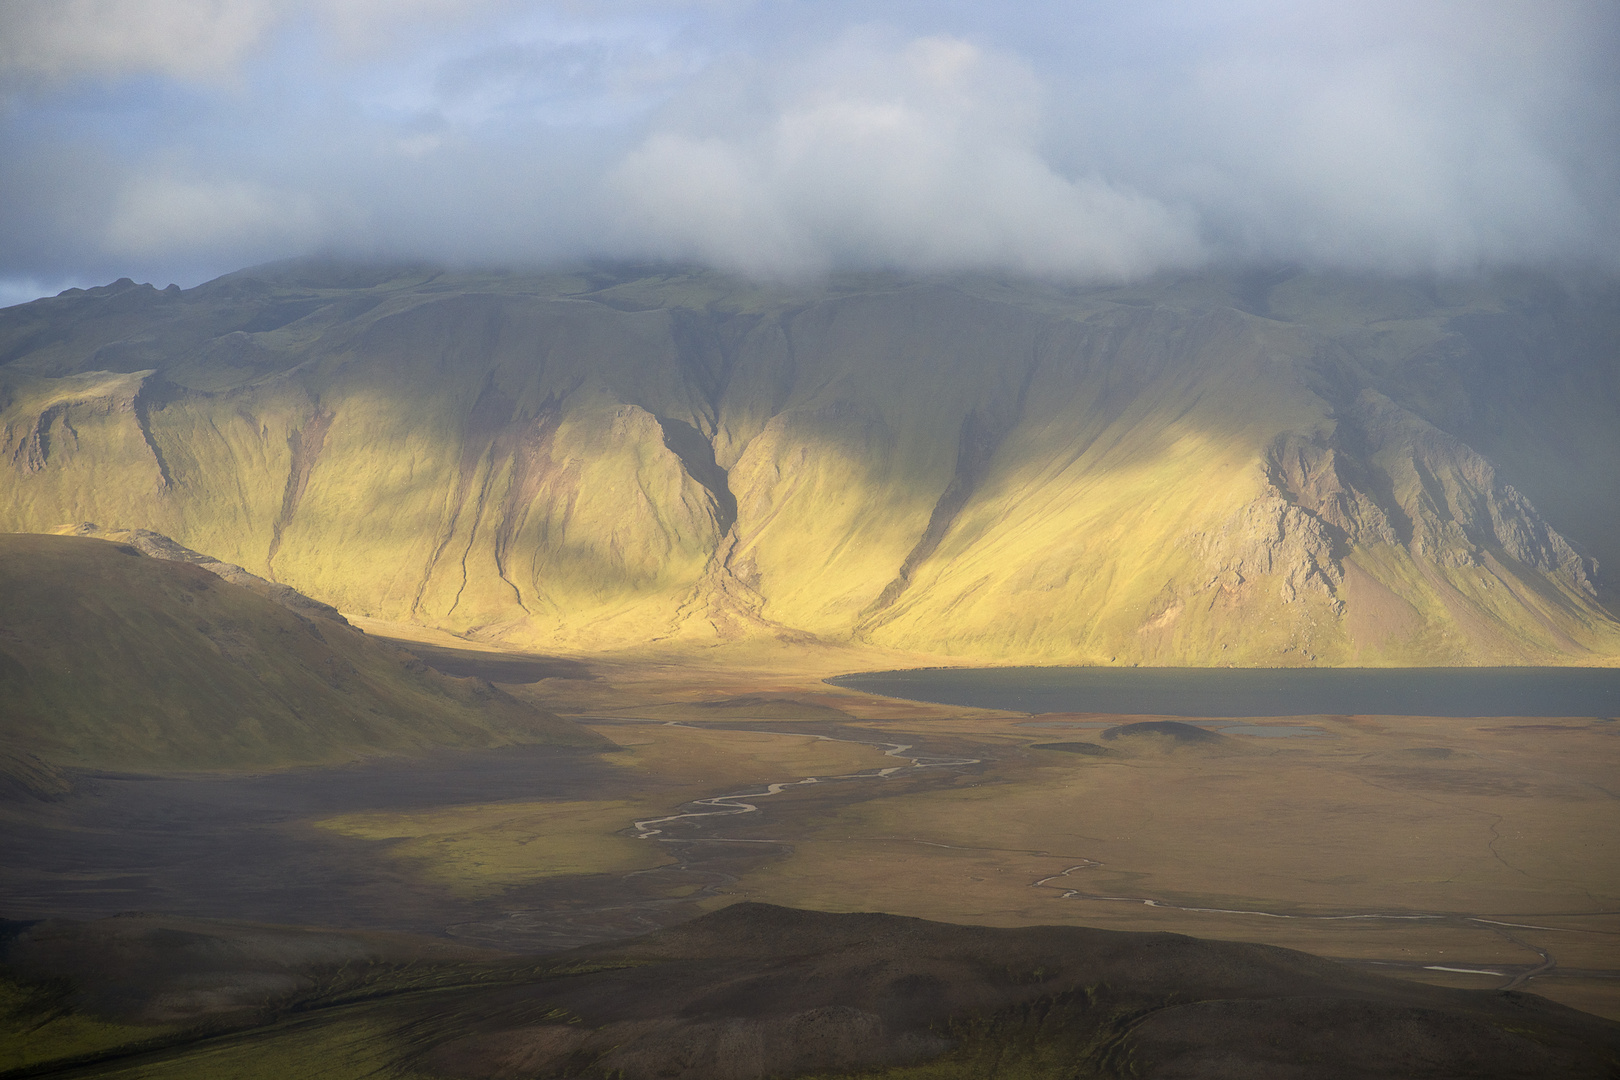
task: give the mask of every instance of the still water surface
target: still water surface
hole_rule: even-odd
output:
[[[921,669],[850,674],[829,679],[832,684],[885,696],[944,704],[1037,713],[1065,712],[1212,717],[1337,715],[1620,717],[1620,669],[1566,668],[1257,669],[1020,667],[985,669]]]

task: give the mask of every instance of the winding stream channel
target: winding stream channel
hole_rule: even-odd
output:
[[[637,821],[633,825],[636,839],[684,843],[694,842],[727,843],[783,844],[781,840],[714,837],[682,837],[664,836],[664,827],[675,823],[715,817],[724,817],[758,812],[759,807],[749,800],[771,797],[791,788],[829,782],[887,778],[902,771],[979,764],[982,758],[950,758],[925,755],[908,755],[914,744],[859,740],[799,732],[766,731],[757,729],[734,729],[760,734],[789,735],[821,741],[850,743],[883,748],[886,756],[905,760],[907,764],[853,773],[806,777],[798,780],[768,783],[764,790],[721,795],[695,800],[688,804],[709,809],[682,812],[662,817]],[[669,727],[694,727],[677,721],[648,721]]]
[[[1151,897],[1094,894],[1052,883],[1079,871],[1100,868],[1103,864],[1097,860],[1083,859],[1056,874],[1041,878],[1031,883],[1031,887],[1060,890],[1058,899],[1134,903],[1149,907],[1194,913],[1251,916],[1279,919],[1322,922],[1368,920],[1470,924],[1491,930],[1514,945],[1537,954],[1541,962],[1535,965],[1494,965],[1517,970],[1501,971],[1491,968],[1379,961],[1359,961],[1366,964],[1508,978],[1498,990],[1515,990],[1533,978],[1549,975],[1559,967],[1550,951],[1522,940],[1509,931],[1516,929],[1561,933],[1599,933],[1606,932],[1509,922],[1460,913],[1428,912],[1356,912],[1318,915],[1278,912],[1255,909],[1231,909],[1177,904]],[[1614,976],[1614,972],[1582,972],[1589,975]],[[1601,915],[1603,911],[1576,914]]]

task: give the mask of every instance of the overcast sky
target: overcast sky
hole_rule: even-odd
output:
[[[1279,262],[1397,272],[1466,272],[1506,265],[1581,264],[1620,269],[1620,3],[1567,0],[1278,0],[1069,2],[842,0],[0,0],[0,305],[120,277],[187,286],[249,264],[308,253],[476,264],[529,264],[582,257],[690,259],[770,277],[810,276],[834,267],[993,268],[1079,280],[1109,280],[1215,262]]]

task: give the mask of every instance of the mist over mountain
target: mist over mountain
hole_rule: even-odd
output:
[[[1513,273],[1456,282],[1274,270],[1162,276],[1135,285],[1078,287],[991,276],[836,275],[813,285],[762,285],[707,270],[628,266],[528,275],[298,261],[239,272],[186,292],[120,282],[0,312],[0,529],[44,532],[73,521],[149,530],[348,611],[529,645],[587,649],[769,638],[838,642],[989,661],[1176,664],[1611,663],[1620,653],[1611,579],[1620,509],[1620,293],[1613,281]]]
[[[1620,240],[1620,10],[1602,0],[1367,2],[1244,0],[1199,4],[910,3],[432,0],[386,4],[341,0],[79,0],[0,6],[0,304],[123,277],[189,286],[246,264],[321,252],[357,260],[420,259],[461,266],[533,266],[580,258],[688,260],[770,279],[806,279],[831,270],[998,271],[1093,283],[1210,265],[1294,263],[1320,269],[1399,274],[1527,267],[1613,270]]]

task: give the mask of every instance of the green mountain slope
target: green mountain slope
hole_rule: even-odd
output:
[[[1610,663],[1620,657],[1620,631],[1599,569],[1620,559],[1620,332],[1616,288],[1512,277],[1450,285],[1289,275],[1216,275],[1083,290],[981,279],[917,281],[867,274],[789,290],[667,269],[515,277],[290,264],[242,272],[180,294],[123,282],[0,311],[0,527],[41,532],[71,521],[150,530],[348,611],[525,644],[588,649],[661,641],[701,645],[759,634],[858,642],[969,659],[1173,664]]]
[[[194,565],[146,557],[132,547],[93,538],[0,534],[0,769],[28,788],[48,790],[52,764],[128,770],[266,767],[343,761],[359,755],[446,745],[492,746],[520,741],[591,745],[593,737],[550,714],[521,703],[477,680],[449,678],[338,621],[307,618]]]

